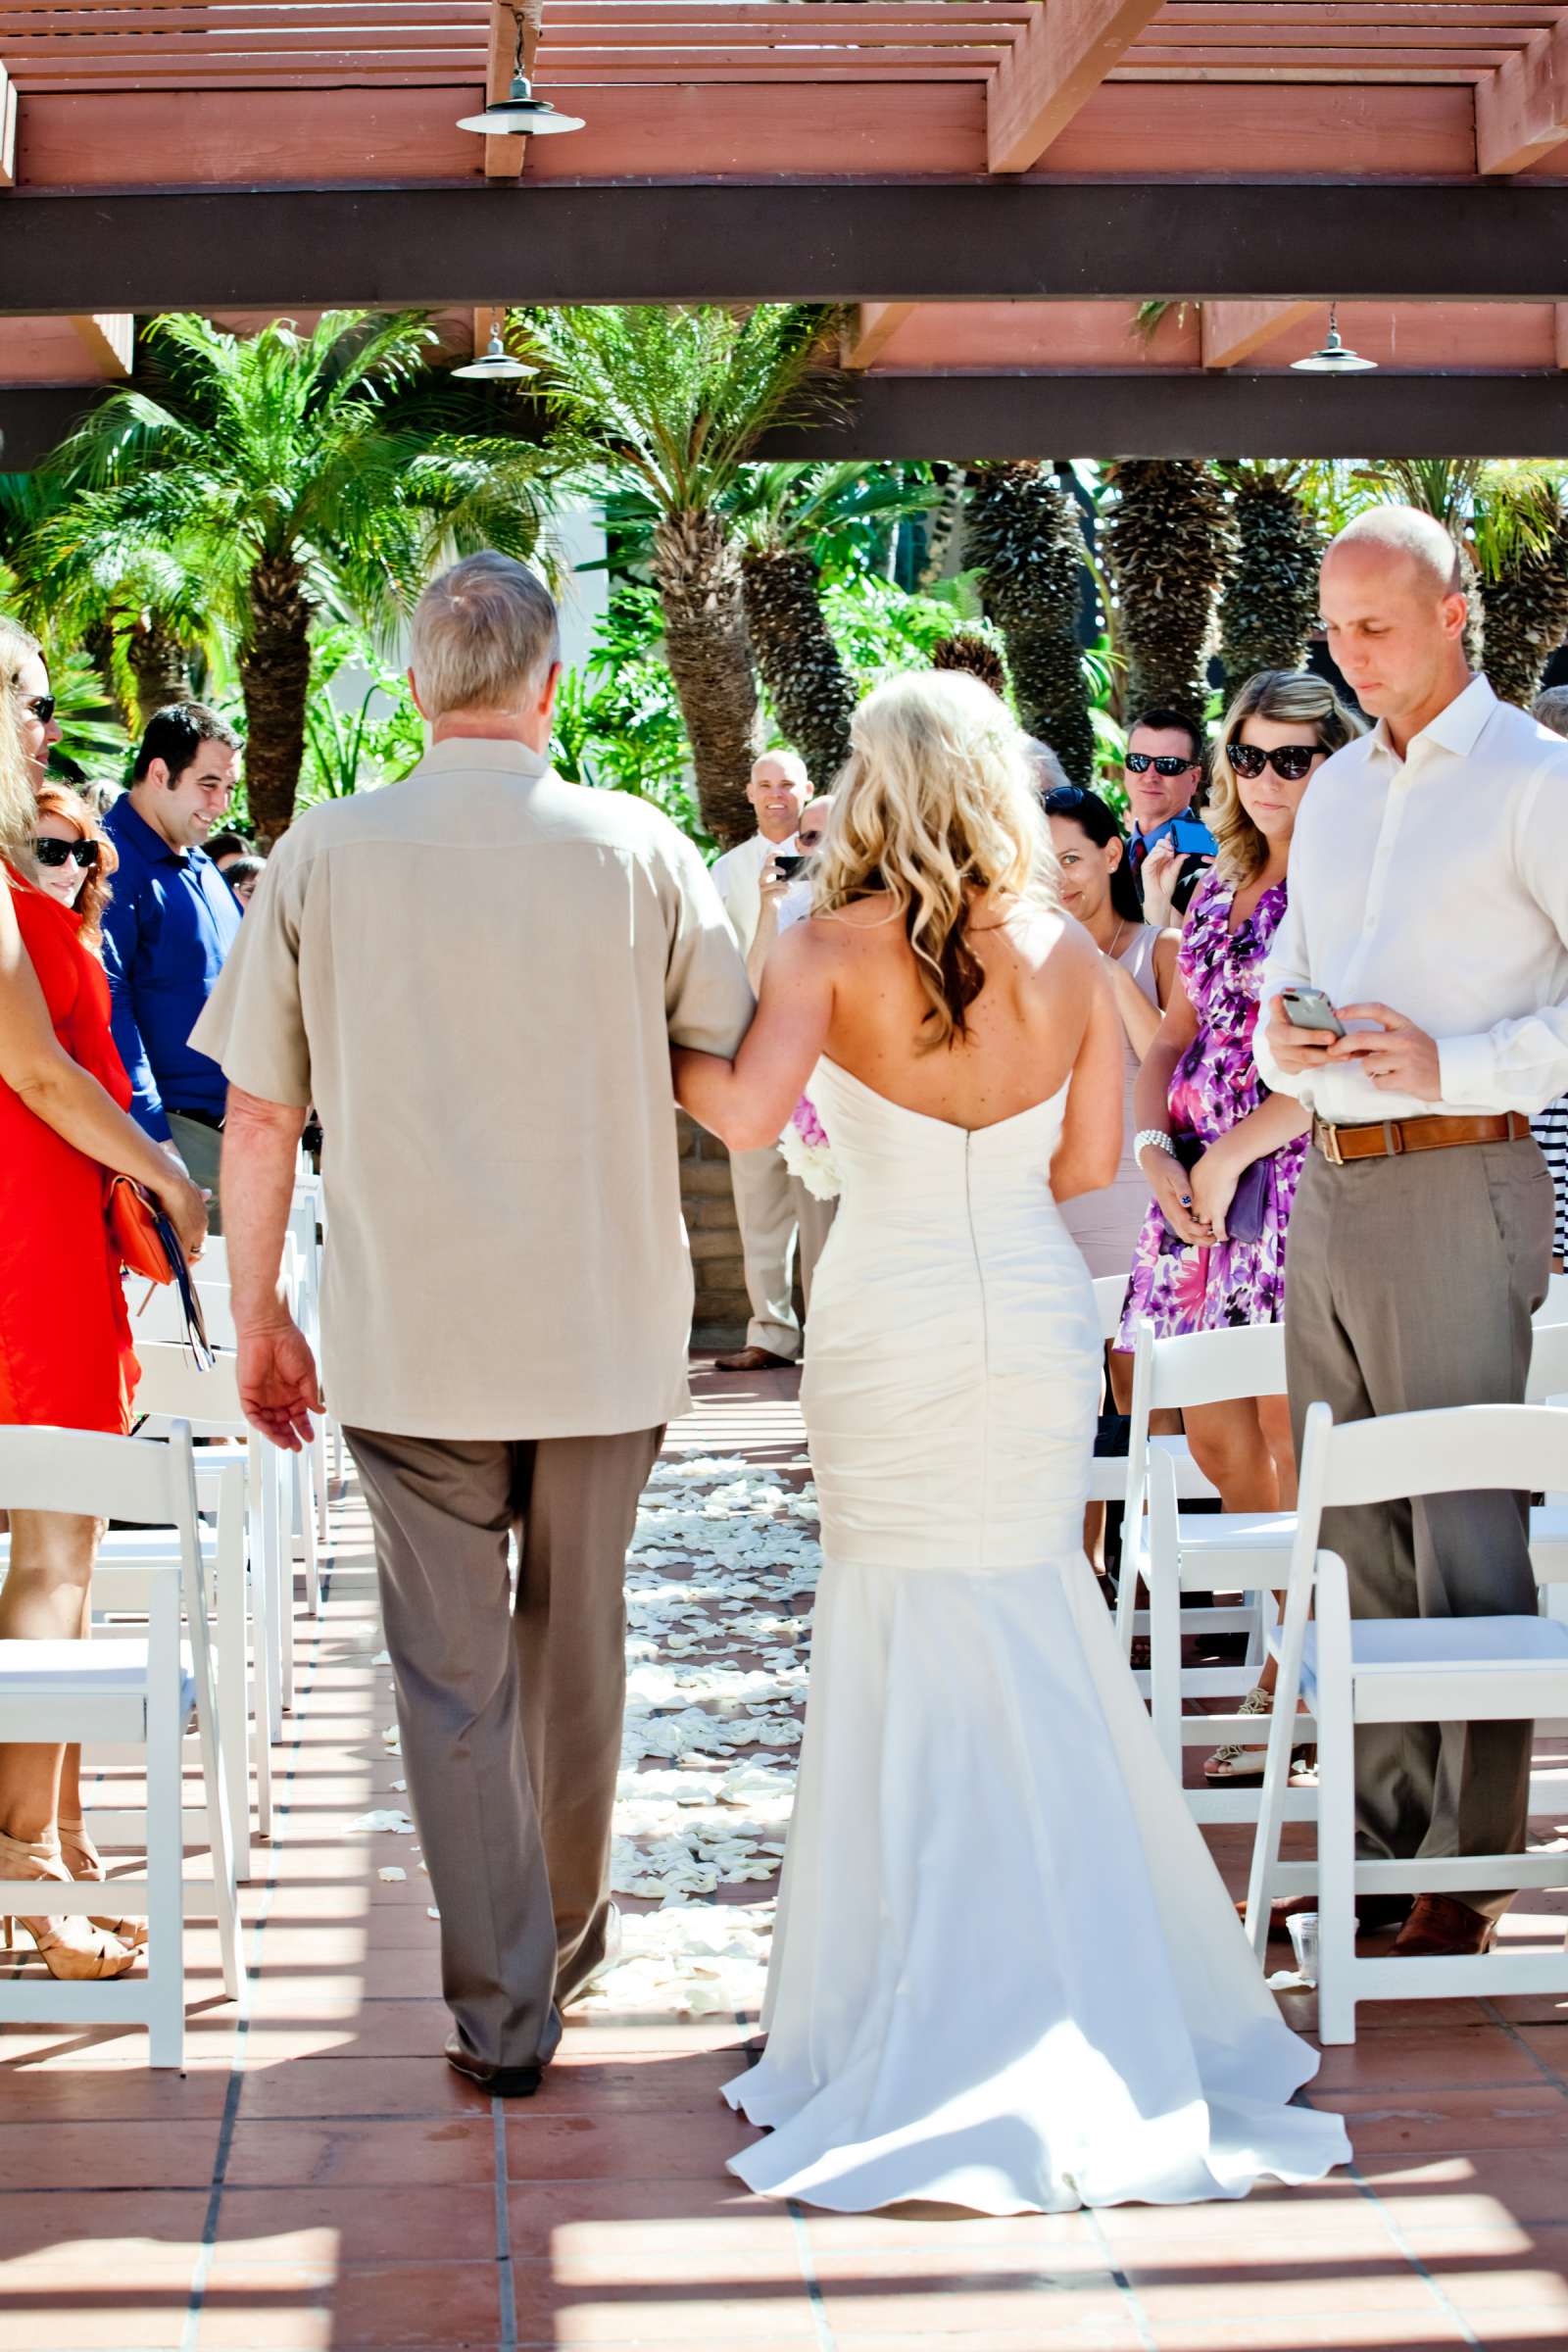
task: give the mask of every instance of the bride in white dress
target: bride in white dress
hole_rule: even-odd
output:
[[[1243,2196],[1260,2177],[1314,2181],[1350,2154],[1339,2118],[1291,2104],[1318,2058],[1281,2020],[1126,1671],[1081,1542],[1102,1356],[1089,1281],[1056,1203],[1110,1180],[1118,1161],[1123,1075],[1119,1031],[1092,943],[1055,908],[1053,857],[1018,731],[990,691],[961,673],[899,678],[862,704],[814,879],[813,917],[785,934],[768,961],[758,1018],[735,1063],[677,1052],[677,1093],[693,1115],[741,1150],[775,1139],[808,1079],[844,1182],[838,1216],[813,1287],[803,1399],[821,1508],[823,1553],[808,1719],[764,2013],[766,2054],[725,2095],[768,2134],[730,2163],[753,2189],[847,2212],[928,2198],[991,2213]]]

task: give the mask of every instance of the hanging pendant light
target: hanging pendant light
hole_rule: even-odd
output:
[[[1324,343],[1318,350],[1291,364],[1295,371],[1328,375],[1340,375],[1376,370],[1380,364],[1357,354],[1343,343],[1337,325],[1337,302],[1330,307],[1329,330]]]
[[[456,127],[484,136],[533,136],[579,130],[585,126],[583,121],[557,110],[549,101],[536,97],[524,66],[524,29],[521,12],[513,11],[516,36],[513,76],[508,97],[489,102],[480,114],[460,119]]]
[[[513,356],[504,347],[499,319],[492,317],[488,346],[483,355],[451,370],[453,376],[466,379],[495,382],[516,381],[535,376],[539,370]]]

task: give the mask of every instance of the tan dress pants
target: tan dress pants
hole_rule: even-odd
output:
[[[546,2063],[561,2037],[559,2005],[603,1959],[610,1909],[609,1861],[625,1690],[624,1567],[639,1496],[662,1441],[662,1430],[571,1439],[467,1444],[346,1430],[369,1507],[410,1800],[440,1917],[443,1991],[468,2052],[487,2069]],[[521,1558],[514,1605],[509,1576],[509,1535],[516,1527]]]
[[[1289,1391],[1298,1449],[1307,1406],[1322,1398],[1339,1421],[1473,1403],[1522,1401],[1531,1358],[1531,1316],[1545,1295],[1552,1239],[1553,1188],[1539,1147],[1527,1140],[1335,1165],[1310,1149],[1288,1229],[1286,1321]],[[1539,1602],[1528,1551],[1527,1497],[1507,1493],[1466,1494],[1326,1511],[1321,1542],[1346,1559],[1353,1618],[1535,1614]],[[1531,1725],[1500,1724],[1359,1726],[1355,1734],[1358,1852],[1372,1860],[1522,1851],[1528,1808]],[[1462,1899],[1490,1916],[1502,1912],[1511,1896],[1467,1890]]]

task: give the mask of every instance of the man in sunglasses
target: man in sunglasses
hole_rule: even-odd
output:
[[[109,810],[103,824],[119,855],[120,868],[104,920],[105,962],[113,994],[113,1034],[133,1085],[132,1114],[150,1135],[172,1148],[196,1184],[211,1195],[210,1229],[220,1230],[217,1188],[226,1086],[220,1065],[187,1042],[240,931],[241,908],[204,846],[228,809],[239,767],[241,740],[227,722],[202,705],[179,703],[154,714],[137,753],[131,787]]]
[[[1196,815],[1194,802],[1203,776],[1202,746],[1197,729],[1181,712],[1167,709],[1151,709],[1132,721],[1124,762],[1124,781],[1133,821],[1128,850],[1129,863],[1142,892],[1147,920],[1161,928],[1183,913],[1215,854],[1215,841]]]
[[[20,734],[23,753],[35,791],[46,781],[51,748],[61,740],[62,730],[56,715],[56,703],[39,641],[11,617],[0,614],[0,679],[9,688]]]

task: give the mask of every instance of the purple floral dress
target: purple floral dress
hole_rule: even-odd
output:
[[[1235,891],[1216,874],[1206,878],[1193,898],[1178,956],[1178,973],[1197,1016],[1198,1033],[1176,1068],[1169,1095],[1171,1131],[1212,1145],[1263,1102],[1268,1093],[1255,1068],[1252,1048],[1264,960],[1288,902],[1284,883],[1263,892],[1251,915],[1231,935],[1227,926]],[[1160,1338],[1283,1319],[1286,1229],[1308,1143],[1303,1135],[1271,1156],[1262,1238],[1195,1248],[1179,1241],[1153,1202],[1138,1242],[1117,1346],[1131,1351],[1138,1322],[1148,1316]]]

